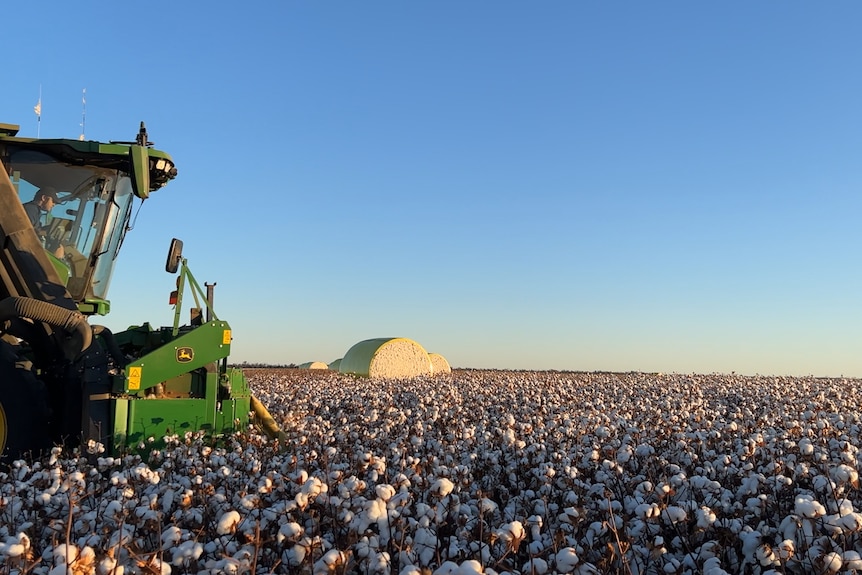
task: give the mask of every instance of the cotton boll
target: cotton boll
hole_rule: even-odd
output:
[[[479,511],[484,514],[492,514],[496,512],[498,508],[497,503],[490,499],[486,497],[482,497],[479,501]]]
[[[280,526],[277,536],[277,541],[281,544],[284,540],[291,541],[297,541],[302,536],[303,532],[302,528],[297,522],[289,522]]]
[[[686,510],[678,506],[668,506],[664,511],[666,520],[673,524],[682,522],[686,520],[687,516]]]
[[[815,561],[815,565],[819,565],[821,573],[836,573],[842,568],[843,562],[842,555],[836,552],[830,552],[821,556]]]
[[[554,562],[557,570],[561,573],[571,573],[580,561],[576,551],[573,547],[566,547],[555,553]]]
[[[109,556],[102,559],[98,564],[96,572],[100,575],[124,575],[125,571],[125,567],[117,564],[117,562],[113,557]],[[64,571],[63,575],[67,575]]]
[[[703,575],[729,575],[729,573],[722,568],[720,560],[716,557],[713,557],[706,560],[703,565]]]
[[[462,563],[458,568],[455,575],[483,575],[483,570],[482,565],[479,561],[473,560],[467,560]],[[402,570],[401,575],[404,575]]]
[[[162,550],[166,550],[177,545],[181,539],[182,535],[181,529],[174,525],[172,525],[165,528],[162,533],[161,537],[162,547],[161,545]]]
[[[500,540],[506,543],[507,547],[512,549],[513,551],[517,551],[526,534],[522,523],[518,521],[514,521],[504,525],[497,531],[497,535]]]
[[[452,561],[444,561],[433,573],[433,575],[456,575],[460,567],[458,564]]]
[[[757,547],[755,554],[755,558],[761,566],[767,567],[773,565],[780,565],[780,560],[770,545],[763,543]]]
[[[223,514],[218,521],[217,532],[220,535],[224,535],[234,533],[241,520],[240,514],[234,509]]]
[[[789,539],[786,539],[779,543],[775,550],[778,557],[781,561],[786,562],[792,558],[795,554],[795,544],[793,540]]]
[[[824,506],[807,495],[802,495],[795,498],[794,510],[796,514],[802,517],[814,518],[822,516],[826,514],[826,510]]]
[[[856,570],[862,570],[862,557],[859,552],[852,550],[843,551],[842,558],[842,566],[845,571]]]
[[[696,524],[699,529],[706,529],[713,525],[716,522],[717,518],[716,514],[707,506],[701,506],[696,513]]]
[[[522,573],[532,573],[536,575],[545,575],[548,571],[548,565],[546,561],[538,557],[534,557],[525,562],[522,568]]]
[[[378,484],[375,488],[375,492],[378,498],[384,501],[388,501],[394,496],[396,492],[395,488],[391,485],[387,484]]]
[[[444,477],[438,479],[432,484],[430,488],[430,492],[438,497],[442,498],[447,496],[453,491],[454,487],[453,482],[448,479]]]
[[[171,563],[177,567],[187,565],[192,561],[197,561],[203,553],[204,550],[203,545],[193,540],[187,540],[180,544],[173,550]]]

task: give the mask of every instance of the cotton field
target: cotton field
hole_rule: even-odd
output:
[[[412,380],[369,380],[323,370],[249,370],[252,388],[287,433],[286,445],[273,442],[253,431],[215,441],[198,435],[153,438],[145,456],[108,457],[97,444],[77,455],[59,450],[39,461],[18,460],[0,478],[0,573],[67,574],[272,573],[433,575],[594,573],[852,573],[862,569],[862,496],[859,485],[862,379],[489,371],[459,370]]]

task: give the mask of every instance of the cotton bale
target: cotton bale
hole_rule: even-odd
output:
[[[298,366],[299,369],[318,369],[325,370],[330,368],[326,363],[315,361],[303,363]]]
[[[439,354],[435,353],[429,353],[428,355],[431,362],[432,367],[431,372],[434,374],[447,373],[451,373],[451,367],[445,357]]]
[[[340,370],[340,366],[342,359],[340,358],[329,363],[329,369],[331,370],[338,371]]]
[[[377,338],[362,341],[352,346],[342,358],[339,369],[340,373],[347,373],[372,378],[410,378],[431,373],[431,361],[427,353],[421,345],[414,341],[406,338]]]

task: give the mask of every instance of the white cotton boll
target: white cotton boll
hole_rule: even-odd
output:
[[[814,446],[809,438],[802,438],[798,444],[801,455],[805,456],[809,456],[813,454],[814,450]]]
[[[389,575],[391,568],[391,558],[388,552],[384,552],[374,553],[373,557],[369,562],[368,570],[372,573]]]
[[[862,557],[856,550],[848,550],[843,552],[842,557],[842,566],[845,571],[856,570],[862,570]]]
[[[26,553],[27,549],[24,545],[16,542],[10,543],[0,544],[0,554],[1,554],[9,558],[14,558],[22,556]]]
[[[833,494],[837,486],[836,486],[835,482],[826,476],[822,475],[816,475],[812,480],[812,485],[817,492],[829,494]]]
[[[583,562],[574,569],[573,575],[600,575],[600,572],[596,566],[591,563],[587,562]]]
[[[430,488],[430,492],[435,495],[441,498],[448,496],[452,492],[454,488],[453,482],[448,479],[444,477],[445,478],[440,478],[434,481]]]
[[[492,514],[496,512],[498,508],[497,503],[490,499],[483,496],[478,502],[479,512],[487,514]]]
[[[685,521],[687,517],[687,513],[683,508],[676,506],[668,506],[665,510],[666,517],[670,523],[677,523]]]
[[[781,561],[786,562],[795,555],[795,544],[793,540],[789,539],[784,539],[776,548],[777,556]]]
[[[717,518],[716,514],[707,506],[702,506],[696,511],[697,527],[701,529],[706,529],[716,522]]]
[[[713,557],[706,560],[703,565],[703,575],[729,575],[729,573],[722,568],[720,560],[716,557]]]
[[[520,521],[513,521],[502,526],[497,532],[498,537],[506,543],[518,543],[523,540],[526,534],[523,525]]]
[[[182,536],[182,531],[176,525],[171,525],[164,529],[161,536],[162,550],[166,550],[178,544]]]
[[[399,573],[399,575],[422,575],[422,568],[412,564],[408,564],[403,567]]]
[[[851,512],[851,513],[841,516],[839,521],[844,530],[852,532],[859,532],[862,528],[862,514],[855,512]]]
[[[178,547],[174,548],[172,559],[172,565],[179,566],[187,565],[189,562],[198,560],[203,553],[204,550],[203,545],[193,540],[183,541]]]
[[[79,552],[78,548],[76,546],[69,544],[59,544],[53,548],[52,553],[55,565],[63,565],[70,564],[78,558]]]
[[[780,564],[779,560],[772,548],[767,544],[763,543],[755,550],[755,557],[760,565],[765,567],[767,566]]]
[[[346,555],[342,552],[336,549],[330,549],[314,564],[313,571],[314,575],[324,575],[332,573],[341,568],[346,561]]]
[[[304,510],[308,504],[309,498],[307,494],[303,492],[298,492],[294,497],[294,501],[300,510]]]
[[[445,561],[433,573],[433,575],[456,575],[460,566],[456,563],[452,561]]]
[[[365,517],[368,522],[371,523],[377,522],[387,517],[387,510],[385,501],[378,499],[369,501],[365,503]]]
[[[277,539],[280,544],[283,540],[296,541],[301,537],[303,533],[302,527],[297,522],[288,522],[280,526],[277,536]]]
[[[853,468],[845,464],[839,464],[833,471],[833,476],[839,483],[849,483],[854,484],[858,483],[858,472]]]
[[[794,512],[798,515],[803,517],[812,518],[820,517],[826,514],[826,510],[824,506],[807,495],[803,495],[796,497],[795,502]]]
[[[219,520],[217,527],[217,533],[220,535],[232,534],[236,529],[241,520],[239,512],[232,510],[223,514]]]
[[[323,490],[324,484],[316,477],[312,477],[305,481],[301,489],[302,493],[308,496],[309,499],[313,499],[317,497]]]
[[[573,547],[565,547],[556,553],[554,561],[557,571],[561,573],[571,573],[580,561],[576,551]]]
[[[483,575],[483,570],[482,565],[479,561],[475,560],[467,560],[462,563],[457,570],[456,575]]]
[[[819,558],[819,565],[820,563],[822,573],[836,573],[841,570],[843,563],[843,558],[838,552],[829,552]]]
[[[109,556],[102,559],[97,566],[97,571],[98,575],[124,575],[125,569],[123,566],[117,564],[117,560]]]
[[[545,575],[548,571],[548,565],[546,561],[538,557],[533,558],[528,560],[523,564],[522,573],[531,573],[535,575]]]
[[[378,498],[384,501],[388,501],[396,494],[396,489],[392,485],[386,484],[378,484],[375,488],[375,492]]]

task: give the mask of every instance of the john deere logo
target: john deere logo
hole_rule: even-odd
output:
[[[193,348],[189,347],[179,347],[176,352],[176,358],[178,362],[182,363],[186,363],[192,361],[194,357],[194,352]]]

